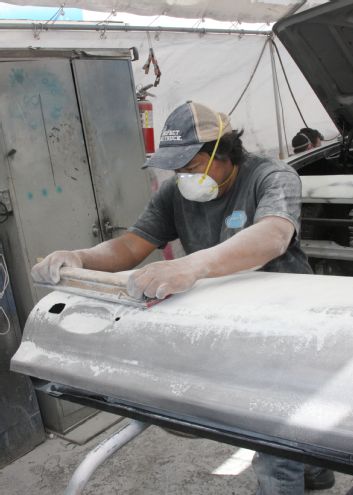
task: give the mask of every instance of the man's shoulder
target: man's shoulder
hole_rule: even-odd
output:
[[[152,203],[155,207],[159,206],[165,208],[170,208],[173,204],[178,196],[176,193],[177,189],[176,178],[177,177],[173,176],[172,177],[165,179],[159,186],[157,191],[153,194],[152,199]]]
[[[177,177],[173,176],[162,181],[158,189],[157,194],[164,196],[164,195],[168,196],[172,194],[174,194],[174,192],[177,188],[176,178]]]
[[[252,173],[259,177],[264,177],[270,174],[278,172],[287,172],[294,175],[294,176],[298,176],[297,172],[289,165],[283,161],[269,156],[250,153],[248,153],[245,160],[244,164],[244,168],[248,169]]]

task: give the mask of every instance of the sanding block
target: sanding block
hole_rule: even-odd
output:
[[[130,296],[127,291],[127,282],[132,270],[113,273],[79,268],[74,268],[64,267],[60,269],[60,280],[58,284],[40,283],[35,283],[36,286],[67,292],[125,305],[145,309],[150,307],[161,301],[161,299],[144,297],[139,300]]]

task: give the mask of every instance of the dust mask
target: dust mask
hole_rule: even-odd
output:
[[[214,179],[207,175],[199,173],[194,174],[182,173],[177,173],[177,184],[180,192],[184,198],[193,201],[202,202],[206,202],[216,198],[218,196],[219,188],[218,184]]]

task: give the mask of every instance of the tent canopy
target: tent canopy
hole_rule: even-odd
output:
[[[137,2],[133,0],[68,0],[63,4],[67,8],[78,8],[96,11],[108,12],[113,11],[149,16],[154,15],[163,15],[182,18],[209,18],[221,21],[258,22],[274,22],[305,4],[306,8],[325,2],[321,0],[236,0],[220,0],[216,2],[208,0],[141,0]],[[11,0],[10,4],[21,5],[28,5],[60,7],[60,0]]]

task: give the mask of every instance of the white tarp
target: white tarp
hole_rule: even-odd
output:
[[[155,139],[157,143],[165,119],[174,108],[188,100],[194,100],[212,107],[217,110],[228,113],[243,91],[249,80],[265,41],[265,35],[239,35],[182,33],[161,32],[151,36],[151,41],[162,73],[160,85],[150,90],[156,97],[150,99],[154,106]],[[233,128],[244,129],[243,143],[249,150],[278,156],[278,141],[269,45],[267,46],[257,71],[247,91],[231,118]],[[0,48],[19,47],[55,47],[108,48],[137,46],[141,58],[132,64],[136,84],[146,85],[154,82],[153,65],[149,72],[146,76],[142,68],[148,57],[149,43],[145,32],[108,32],[102,37],[102,32],[72,31],[57,31],[41,32],[39,39],[35,39],[31,31],[0,30]],[[334,138],[338,132],[316,96],[287,52],[277,41],[292,89],[309,127],[318,128],[326,138]],[[291,98],[278,62],[277,65],[280,91],[283,108],[283,118],[290,152],[292,152],[290,144],[292,138],[304,125]]]
[[[216,2],[212,0],[98,0],[67,0],[63,2],[59,0],[11,0],[10,4],[21,5],[29,5],[59,7],[63,3],[65,7],[77,8],[107,12],[115,11],[147,16],[164,15],[173,17],[192,18],[198,19],[209,18],[222,21],[259,22],[274,22],[296,8],[303,4],[303,0],[220,0]],[[322,0],[307,0],[304,7],[310,7],[324,2]]]

